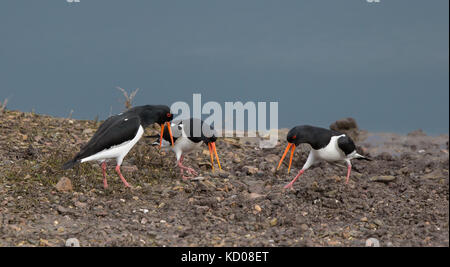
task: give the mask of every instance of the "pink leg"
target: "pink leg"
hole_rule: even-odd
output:
[[[184,156],[181,156],[179,161],[178,163],[178,167],[180,168],[182,175],[182,177],[184,180],[194,178],[192,177],[188,177],[184,176],[183,171],[184,170],[185,170],[189,173],[196,176],[199,174],[192,168],[188,167],[182,165],[183,157]]]
[[[118,164],[115,169],[120,178],[126,187],[130,187],[130,186],[125,179],[121,173],[120,168],[120,167]]]
[[[348,164],[348,168],[346,180],[346,184],[348,184],[349,179],[351,171],[351,166],[352,168],[351,164]]]
[[[300,170],[296,177],[287,185],[284,187],[285,189],[290,188],[292,188],[293,184],[304,172],[303,168],[302,170]]]
[[[103,177],[104,179],[103,180],[104,188],[108,188],[108,186],[106,176],[106,162],[103,162],[101,166],[102,167]]]

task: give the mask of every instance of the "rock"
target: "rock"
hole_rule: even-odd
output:
[[[257,212],[261,212],[263,210],[261,208],[257,203],[254,207]]]
[[[51,245],[48,240],[42,239],[40,239],[39,244],[41,246],[50,247]]]
[[[58,182],[55,187],[59,192],[68,192],[73,190],[72,184],[70,179],[66,177],[62,177]]]
[[[368,222],[368,218],[367,217],[363,217],[359,220],[362,222]]]
[[[264,157],[265,161],[269,162],[270,163],[276,163],[280,160],[280,156],[275,154],[270,154]]]
[[[352,118],[345,118],[336,121],[330,125],[330,129],[336,131],[347,134],[347,135],[355,141],[358,139],[359,131],[356,121]]]
[[[277,225],[277,221],[278,223],[277,218],[274,218],[270,220],[270,226],[272,226],[272,227]]]
[[[376,158],[377,159],[389,161],[393,161],[394,159],[391,154],[390,154],[387,152],[383,152],[379,154]]]
[[[66,240],[65,245],[67,247],[80,247],[80,243],[78,239],[74,238],[70,238]]]
[[[79,201],[77,201],[73,204],[77,207],[80,208],[86,208],[87,206],[87,204]]]
[[[250,193],[248,196],[249,199],[255,199],[260,197],[264,197],[265,196],[257,193]]]
[[[244,172],[245,172],[249,175],[253,175],[257,173],[258,172],[258,168],[251,166],[244,166],[243,168]]]
[[[413,131],[407,134],[407,136],[415,137],[420,136],[427,136],[425,132],[424,133],[422,129],[418,129],[418,130]]]
[[[75,214],[72,210],[65,208],[62,206],[57,206],[56,209],[58,212],[59,213],[63,215],[73,215]]]
[[[376,225],[381,226],[383,225],[383,223],[380,219],[376,219],[373,221]]]
[[[366,247],[380,247],[380,243],[378,239],[374,238],[370,238],[366,240]]]
[[[435,170],[422,176],[422,178],[427,179],[437,179],[445,177],[445,175],[443,175],[443,173],[439,170]]]
[[[369,179],[370,181],[375,182],[382,182],[387,183],[392,181],[396,179],[396,177],[391,175],[386,175],[388,176],[374,176]]]
[[[302,231],[306,231],[310,229],[309,228],[308,225],[304,224],[302,224],[301,223],[300,228]]]
[[[85,129],[84,129],[82,133],[85,134],[91,134],[95,131],[93,129],[87,128]]]

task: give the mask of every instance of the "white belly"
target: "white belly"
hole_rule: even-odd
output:
[[[201,141],[197,143],[193,142],[186,137],[181,136],[183,137],[178,138],[175,143],[173,148],[172,149],[176,155],[177,159],[177,161],[179,160],[182,154],[186,154],[200,148],[203,143],[203,141]]]
[[[345,155],[342,151],[338,146],[337,140],[342,136],[344,136],[345,135],[342,135],[338,136],[332,136],[329,144],[325,147],[321,149],[317,150],[312,149],[312,153],[314,153],[314,158],[319,159],[327,161],[336,161],[345,160]]]
[[[124,143],[111,147],[88,157],[81,159],[81,163],[88,161],[98,160],[99,161],[103,161],[107,159],[111,159],[114,158],[117,160],[117,164],[119,165],[121,164],[123,159],[126,155],[131,149],[138,141],[144,133],[144,129],[140,125],[138,131],[136,135],[132,140],[124,142]]]

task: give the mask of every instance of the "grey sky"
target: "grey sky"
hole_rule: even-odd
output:
[[[0,6],[0,99],[10,97],[9,108],[61,116],[67,116],[72,108],[76,118],[93,119],[97,114],[103,119],[109,115],[111,105],[114,113],[121,111],[119,86],[128,90],[140,88],[135,104],[171,104],[177,101],[192,102],[192,93],[202,93],[202,101],[279,101],[280,127],[290,127],[305,123],[326,127],[336,119],[349,116],[354,117],[363,129],[374,131],[406,132],[420,128],[431,134],[449,133],[449,0],[383,0],[379,3],[369,3],[365,0],[294,0],[290,1],[242,0],[137,1],[85,0],[70,4],[63,0],[40,1],[2,0]]]

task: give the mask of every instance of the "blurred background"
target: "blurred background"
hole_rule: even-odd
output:
[[[301,124],[310,124],[327,127],[336,120],[345,117],[355,118],[360,128],[376,132],[406,133],[420,128],[430,135],[449,133],[449,2],[445,0],[420,1],[406,0],[371,2],[364,0],[335,1],[331,0],[296,0],[270,1],[264,0],[228,1],[212,0],[168,1],[82,0],[78,3],[69,3],[65,0],[39,1],[1,0],[0,8],[0,102],[8,97],[8,108],[65,117],[73,110],[72,118],[83,119],[105,118],[124,109],[122,92],[115,87],[121,87],[130,92],[140,88],[132,105],[155,104],[170,105],[178,100],[192,103],[192,93],[202,93],[202,102],[249,101],[279,101],[279,127],[286,128]]]

